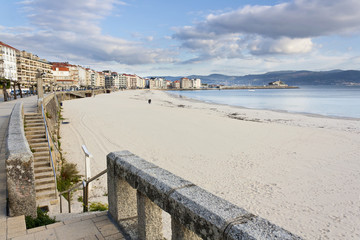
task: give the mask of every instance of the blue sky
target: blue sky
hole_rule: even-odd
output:
[[[66,61],[99,70],[110,69],[118,72],[135,73],[141,76],[162,75],[184,76],[192,74],[206,74],[218,73],[230,75],[242,75],[283,70],[314,70],[351,69],[360,70],[360,0],[229,0],[215,1],[209,0],[183,1],[147,0],[64,0],[60,1],[48,0],[0,0],[1,11],[0,20],[0,40],[20,50],[26,50],[50,61]]]

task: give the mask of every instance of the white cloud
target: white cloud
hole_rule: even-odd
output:
[[[294,39],[284,37],[277,39],[273,39],[269,38],[263,39],[262,38],[257,41],[256,40],[252,41],[249,45],[249,49],[251,53],[256,55],[271,54],[298,54],[307,53],[311,51],[313,47],[313,44],[310,38]]]
[[[295,0],[290,2],[279,4],[272,6],[246,6],[237,10],[218,14],[210,14],[203,21],[198,23],[193,26],[187,26],[180,28],[175,28],[173,38],[179,40],[182,47],[198,55],[197,60],[219,57],[231,59],[232,58],[241,58],[250,54],[255,55],[282,54],[280,55],[297,54],[302,54],[311,52],[315,46],[312,42],[312,37],[324,36],[336,34],[358,34],[360,31],[360,1],[356,0]]]
[[[360,1],[354,0],[294,0],[294,1],[273,6],[247,6],[238,10],[225,13],[218,15],[209,15],[204,23],[197,26],[199,30],[212,31],[218,34],[237,33],[256,34],[273,38],[281,37],[298,38],[304,38],[320,36],[331,34],[346,33],[353,31],[360,32],[360,16],[358,13],[360,9]]]
[[[3,27],[0,33],[0,38],[4,41],[11,43],[16,47],[28,50],[40,55],[41,54],[66,61],[109,61],[114,61],[123,64],[135,65],[138,64],[148,64],[162,62],[171,62],[175,61],[169,56],[174,56],[173,52],[168,51],[161,49],[153,49],[144,47],[142,42],[129,41],[119,38],[106,35],[102,35],[100,24],[101,20],[111,13],[116,5],[127,6],[126,2],[115,0],[65,0],[59,1],[37,0],[21,2],[24,11],[31,24],[31,28],[20,27],[16,28]],[[145,41],[151,41],[153,37],[149,36]]]

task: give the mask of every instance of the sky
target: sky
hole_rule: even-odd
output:
[[[59,62],[67,62],[92,68],[98,71],[108,69],[121,73],[133,73],[143,76],[177,76],[218,74],[235,75],[258,74],[272,71],[293,70],[306,70],[323,71],[337,69],[352,70],[360,70],[360,0],[354,0],[194,0],[171,1],[159,0],[22,0],[0,0],[0,40],[20,50],[26,50],[50,61]]]

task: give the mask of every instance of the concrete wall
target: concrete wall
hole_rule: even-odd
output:
[[[17,103],[14,107],[10,117],[7,138],[7,158],[6,162],[7,178],[7,184],[9,203],[9,216],[29,215],[30,216],[36,217],[36,200],[35,189],[34,166],[34,158],[29,146],[24,132],[23,113],[23,107],[22,103]]]
[[[229,202],[210,193],[190,182],[154,165],[127,151],[113,152],[107,155],[108,191],[109,212],[113,219],[121,225],[130,219],[137,218],[137,238],[142,239],[163,239],[162,232],[161,209],[169,213],[172,219],[172,239],[227,239],[232,240],[239,239],[243,240],[250,239],[302,239],[287,231]]]

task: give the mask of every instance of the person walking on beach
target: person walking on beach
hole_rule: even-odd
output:
[[[148,103],[151,104],[151,99],[148,99]]]

